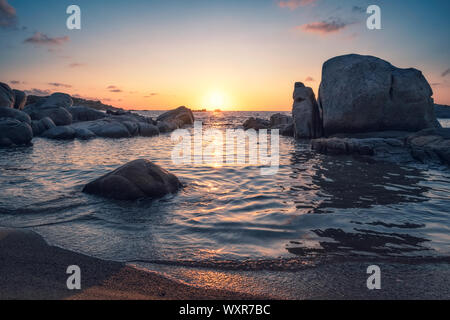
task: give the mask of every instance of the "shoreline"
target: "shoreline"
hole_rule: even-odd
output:
[[[0,280],[0,300],[232,300],[247,300],[266,299],[270,297],[253,296],[248,294],[217,289],[207,289],[189,285],[169,279],[156,272],[147,271],[117,262],[98,259],[50,245],[39,235],[32,231],[16,229],[0,228],[0,272],[2,276]],[[78,265],[81,270],[81,290],[67,290],[66,281],[70,275],[65,272],[70,265]]]

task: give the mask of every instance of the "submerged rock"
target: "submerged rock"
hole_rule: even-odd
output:
[[[158,198],[170,193],[174,193],[179,190],[181,184],[176,176],[147,160],[142,159],[130,162],[110,173],[86,185],[83,190],[84,193],[92,194],[119,200],[134,200],[142,198]]]
[[[322,136],[322,123],[318,105],[313,91],[310,87],[305,87],[303,83],[297,81],[293,96],[294,102],[292,111],[294,127],[294,136],[298,139],[305,139],[318,138]]]
[[[2,107],[9,108],[13,108],[14,106],[15,101],[15,97],[14,93],[10,87],[6,84],[0,82],[0,108]]]
[[[33,133],[31,128],[29,124],[15,119],[9,118],[0,118],[0,146],[4,147],[24,145],[30,145],[33,137]]]
[[[319,104],[322,111],[322,116],[324,132],[327,136],[337,133],[349,133],[391,130],[417,131],[428,128],[439,127],[434,111],[434,105],[432,97],[433,92],[429,84],[420,71],[412,68],[408,69],[402,69],[395,67],[388,62],[375,57],[352,54],[332,58],[323,64],[322,79],[319,91]]]

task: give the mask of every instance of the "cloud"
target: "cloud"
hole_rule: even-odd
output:
[[[47,96],[51,94],[51,91],[49,90],[42,90],[34,88],[30,90],[25,90],[24,92],[28,95],[45,96]]]
[[[305,79],[305,82],[314,82],[315,80],[315,79],[309,76]]]
[[[10,5],[7,0],[0,0],[0,27],[4,28],[15,27],[16,27],[17,23],[17,17],[15,8]]]
[[[114,85],[111,85],[106,88],[109,89],[110,92],[115,93],[120,93],[124,91],[118,88],[118,87]]]
[[[158,93],[151,93],[148,95],[143,97],[146,98],[151,98],[155,96],[158,96],[160,94]]]
[[[24,43],[28,43],[40,45],[54,45],[58,46],[61,45],[70,40],[68,36],[61,37],[57,37],[53,38],[39,32],[36,32],[33,36],[24,40]]]
[[[84,65],[85,64],[77,63],[73,63],[69,64],[70,69],[71,68],[74,68],[83,67]]]
[[[71,88],[73,87],[70,85],[59,83],[48,83],[48,85],[56,87]]]
[[[352,23],[349,23],[343,22],[336,20],[332,20],[328,22],[327,21],[315,22],[310,23],[295,27],[296,30],[300,30],[304,32],[311,33],[317,33],[322,35],[326,35],[331,33],[335,33],[340,31]]]
[[[283,1],[278,1],[278,6],[282,8],[289,8],[290,10],[294,10],[301,6],[306,6],[314,4],[318,0],[285,0]]]
[[[13,85],[17,85],[22,84],[22,82],[17,80],[12,80],[8,82]]]
[[[444,77],[450,74],[450,68],[448,68],[448,69],[444,71],[441,75],[443,77]]]

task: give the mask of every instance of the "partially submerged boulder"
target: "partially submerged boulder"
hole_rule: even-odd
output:
[[[150,124],[142,122],[140,122],[138,123],[139,129],[139,134],[140,136],[149,137],[156,136],[160,134],[160,132],[157,126]]]
[[[110,173],[86,185],[83,190],[84,193],[92,194],[119,200],[134,200],[142,198],[158,198],[170,193],[175,193],[182,185],[176,176],[147,160],[142,159],[130,162]]]
[[[439,127],[434,111],[434,105],[432,97],[433,92],[428,82],[420,71],[412,68],[408,69],[402,69],[395,67],[388,62],[375,57],[352,54],[332,58],[323,64],[322,79],[319,91],[319,104],[322,111],[323,128],[326,136],[336,133],[349,133],[391,130],[401,130],[413,132],[428,128]]]
[[[9,108],[13,108],[14,106],[15,101],[15,97],[14,93],[10,87],[6,84],[0,82],[0,108],[2,107]]]
[[[294,102],[292,111],[294,126],[294,136],[298,139],[312,139],[322,137],[322,123],[319,108],[313,90],[309,87],[305,87],[303,83],[297,81],[293,96]]]
[[[72,140],[76,137],[76,133],[75,129],[70,126],[58,126],[50,129],[46,131],[42,134],[42,137],[50,139],[59,140]]]
[[[191,110],[185,107],[186,106],[182,106],[178,108],[167,112],[159,116],[157,119],[158,122],[163,122],[170,123],[174,124],[179,128],[185,125],[190,125],[194,124],[194,116]]]
[[[412,156],[417,160],[423,162],[432,161],[437,159],[444,164],[450,165],[450,128],[433,128],[429,129],[426,129],[411,135],[407,138],[407,144],[410,149]]]
[[[33,137],[33,133],[31,128],[29,124],[15,119],[9,118],[0,118],[0,146],[5,147],[25,145],[30,145]]]
[[[250,117],[250,118],[245,121],[243,125],[243,126],[245,130],[254,129],[254,130],[269,129],[270,127],[270,122],[267,120],[259,118]]]

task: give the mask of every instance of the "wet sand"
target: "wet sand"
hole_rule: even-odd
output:
[[[34,232],[20,230],[0,228],[0,300],[17,299],[60,300],[64,299],[73,300],[173,300],[246,299],[268,298],[228,291],[212,289],[204,289],[168,279],[154,272],[150,272],[127,266],[121,263],[102,260],[48,245],[43,238]],[[81,268],[81,277],[82,289],[73,291],[68,289],[66,283],[67,279],[70,275],[66,274],[67,266],[76,265]]]

